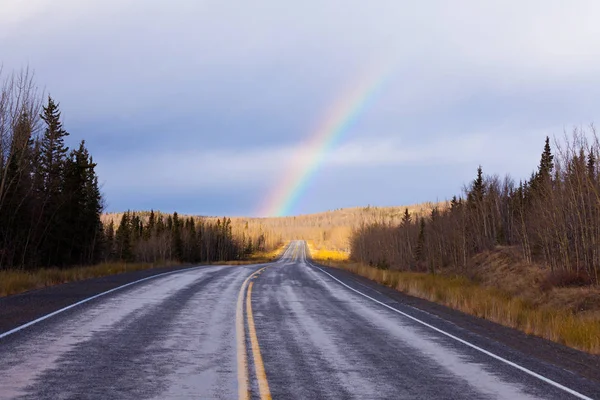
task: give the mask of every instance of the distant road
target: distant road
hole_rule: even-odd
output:
[[[533,338],[448,310],[447,318],[438,313],[439,306],[411,303],[409,298],[338,270],[316,266],[307,260],[304,242],[293,242],[278,263],[248,266],[205,266],[153,277],[84,302],[33,324],[0,333],[0,398],[30,399],[446,399],[573,399],[600,398],[600,381],[589,368],[598,358]]]

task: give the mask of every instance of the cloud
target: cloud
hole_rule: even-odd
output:
[[[278,177],[287,167],[291,159],[312,160],[308,147],[292,146],[249,148],[242,151],[227,149],[193,150],[174,153],[149,152],[139,153],[134,152],[125,158],[109,158],[99,160],[99,169],[111,190],[134,190],[160,187],[177,192],[185,192],[189,190],[223,188],[234,190],[235,188],[262,186]],[[541,152],[544,136],[543,132],[524,132],[517,136],[507,136],[495,131],[495,133],[478,133],[453,137],[441,137],[424,143],[404,145],[402,138],[392,136],[382,139],[368,140],[362,139],[347,143],[333,150],[327,155],[321,168],[358,167],[369,168],[385,166],[390,167],[405,167],[467,165],[474,168],[479,164],[497,166],[510,157],[512,163],[526,176],[537,162],[530,157],[532,151]]]
[[[121,207],[124,199],[132,200],[140,190],[147,194],[172,191],[182,196],[200,189],[235,194],[246,187],[244,196],[255,199],[276,183],[303,141],[345,89],[361,79],[362,71],[375,64],[392,63],[395,70],[380,95],[345,135],[339,146],[328,155],[321,171],[324,186],[335,184],[334,179],[350,182],[360,169],[379,177],[394,177],[401,168],[415,171],[409,183],[419,188],[417,170],[483,165],[491,171],[527,175],[537,160],[544,135],[562,133],[562,127],[594,122],[600,97],[600,27],[595,18],[600,12],[600,2],[583,0],[567,4],[561,0],[486,2],[476,1],[444,2],[336,0],[293,2],[258,0],[250,3],[209,0],[55,0],[4,0],[0,17],[1,57],[6,69],[30,64],[36,71],[40,83],[61,102],[65,122],[74,139],[85,138],[97,161],[107,196]],[[333,203],[352,195],[350,185],[343,194],[327,193]],[[378,187],[372,198],[390,198],[391,188]],[[460,183],[464,176],[457,173],[454,181]],[[175,205],[182,197],[171,196]],[[368,186],[366,175],[360,184]],[[248,203],[248,213],[256,206]]]

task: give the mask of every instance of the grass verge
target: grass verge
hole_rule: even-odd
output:
[[[349,254],[338,250],[331,250],[316,246],[313,241],[307,241],[308,250],[309,250],[310,257],[316,261],[325,262],[344,262],[349,260]]]
[[[600,318],[595,314],[579,314],[567,309],[545,307],[495,288],[485,287],[466,278],[457,276],[432,275],[425,273],[413,273],[390,270],[382,270],[362,264],[321,259],[319,253],[315,253],[314,260],[330,266],[346,270],[407,294],[445,305],[454,309],[541,337],[581,350],[594,354],[600,354]]]
[[[47,268],[33,271],[13,270],[6,270],[0,271],[0,297],[16,294],[45,287],[76,281],[135,271],[144,270],[159,267],[179,265],[175,262],[167,263],[104,263],[91,266],[84,266],[65,269],[53,268]]]
[[[167,266],[175,266],[180,264],[176,262],[148,263],[104,263],[91,266],[74,267],[65,269],[53,268],[48,268],[31,271],[15,270],[0,270],[0,297],[22,293],[27,291],[70,282],[118,274],[135,271]],[[213,265],[235,265],[258,264],[271,262],[277,259],[281,254],[286,246],[282,246],[270,252],[258,252],[252,255],[246,260],[227,261],[223,262],[213,263]]]

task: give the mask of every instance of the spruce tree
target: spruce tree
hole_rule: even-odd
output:
[[[595,156],[593,151],[590,151],[588,155],[587,166],[588,176],[590,180],[590,181],[594,182],[596,178],[596,161]]]
[[[173,255],[174,259],[178,260],[182,260],[183,247],[181,227],[181,222],[177,213],[178,212],[174,212],[172,219],[170,216],[170,221],[172,221],[171,229],[172,231],[172,239]]]
[[[411,215],[410,214],[408,208],[405,208],[405,210],[402,217],[401,224],[404,228],[405,227],[409,226],[412,221]]]
[[[146,228],[144,230],[144,235],[143,235],[145,240],[149,240],[150,238],[153,234],[155,230],[156,224],[156,218],[155,214],[153,210],[152,211],[151,209]]]
[[[545,181],[550,178],[551,178],[554,167],[554,157],[551,152],[549,137],[547,135],[545,142],[544,149],[541,158],[538,172],[541,180]]]
[[[68,228],[65,223],[65,205],[67,201],[62,190],[65,174],[66,161],[68,148],[64,143],[64,138],[70,134],[62,127],[61,116],[58,106],[50,96],[47,105],[43,107],[41,118],[46,126],[41,142],[40,157],[40,167],[42,178],[43,190],[41,211],[43,224],[42,229],[45,234],[42,240],[42,246],[43,262],[47,265],[63,265],[65,260],[61,257],[66,253],[64,231]]]
[[[421,217],[420,222],[419,231],[417,241],[417,247],[415,252],[416,262],[420,262],[424,260],[425,240],[425,219]]]
[[[41,168],[44,174],[46,190],[51,194],[55,191],[59,190],[60,182],[63,173],[65,160],[68,152],[68,148],[64,143],[64,138],[70,134],[63,128],[61,120],[61,114],[59,110],[59,105],[49,96],[48,103],[44,108],[41,117],[46,126],[41,143]]]
[[[104,256],[105,260],[115,260],[115,232],[114,221],[111,220],[106,229],[105,235]]]
[[[133,247],[131,235],[131,220],[130,213],[128,210],[122,217],[118,228],[115,234],[115,239],[117,247],[117,255],[118,259],[122,261],[129,262],[133,261]]]
[[[477,170],[477,174],[476,178],[472,182],[471,188],[467,196],[467,202],[470,207],[474,207],[481,203],[484,197],[485,193],[485,184],[483,176],[482,167],[478,166]]]

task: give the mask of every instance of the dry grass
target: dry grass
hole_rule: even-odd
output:
[[[341,262],[349,260],[349,254],[343,251],[326,249],[315,245],[314,241],[307,241],[308,248],[310,256],[313,260],[321,262],[334,261]]]
[[[16,294],[35,289],[76,281],[128,272],[143,270],[167,265],[167,263],[158,264],[140,263],[105,263],[96,265],[65,269],[50,268],[33,271],[9,270],[0,271],[0,296],[6,296]],[[177,263],[169,262],[168,265],[177,265]]]
[[[459,277],[383,270],[361,264],[329,261],[329,265],[344,269],[413,296],[430,300],[478,317],[486,319],[541,337],[594,354],[600,354],[600,315],[596,313],[577,313],[567,308],[555,308],[537,305],[532,302],[499,289],[485,286],[463,277]]]
[[[21,293],[31,290],[76,281],[135,271],[144,270],[158,267],[179,265],[177,262],[166,262],[164,263],[103,263],[98,265],[78,267],[66,269],[51,268],[32,271],[10,270],[6,270],[0,271],[0,297]],[[247,260],[213,263],[216,265],[235,265],[258,264],[271,262],[277,259],[282,253],[286,246],[282,246],[275,250],[270,252],[261,252],[254,254]]]

